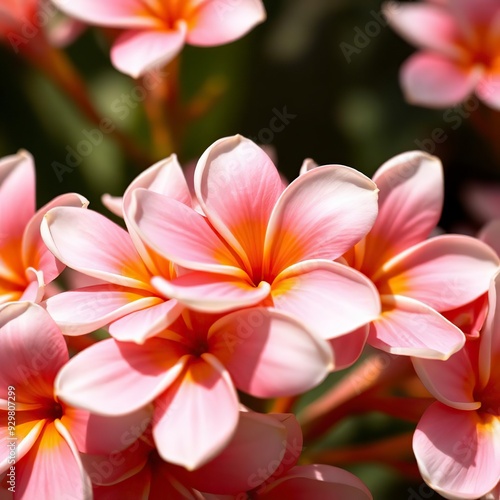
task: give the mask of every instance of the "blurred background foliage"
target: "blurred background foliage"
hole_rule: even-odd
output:
[[[451,110],[432,110],[415,107],[405,102],[398,81],[399,66],[414,50],[387,27],[381,16],[381,1],[375,0],[264,0],[269,20],[238,42],[217,48],[184,48],[181,61],[181,86],[183,100],[188,101],[203,88],[214,93],[224,91],[213,108],[188,130],[182,145],[176,151],[183,165],[195,160],[217,138],[238,133],[274,147],[278,167],[290,181],[297,176],[302,161],[309,156],[321,164],[345,164],[370,175],[386,160],[401,152],[424,147],[441,158],[445,167],[446,189],[445,205],[441,226],[448,231],[466,225],[476,231],[482,221],[475,218],[462,201],[463,190],[473,181],[484,181],[493,186],[500,181],[500,160],[494,146],[497,117],[481,109],[470,112],[462,106]],[[94,126],[85,119],[74,105],[43,75],[20,58],[6,45],[0,48],[0,97],[1,101],[0,156],[11,154],[23,147],[34,155],[37,167],[39,206],[58,194],[75,190],[90,199],[92,208],[102,210],[99,197],[106,192],[119,195],[140,170],[109,135],[74,170],[59,181],[52,167],[53,161],[64,162],[68,146],[75,147]],[[87,83],[89,95],[103,117],[108,117],[125,132],[137,138],[144,147],[148,148],[150,132],[145,114],[140,103],[125,116],[114,111],[113,102],[132,91],[137,83],[113,69],[109,61],[108,40],[102,32],[89,28],[67,51]],[[371,463],[350,468],[368,484],[376,500],[391,498],[431,498],[422,483],[380,464]],[[350,419],[334,430],[327,444],[364,443],[411,428],[406,424],[375,413]],[[271,119],[289,113],[282,131],[270,133]],[[447,139],[438,144],[428,141],[437,127],[442,129]],[[325,384],[330,384],[343,374],[334,374]],[[477,131],[489,129],[489,139]]]

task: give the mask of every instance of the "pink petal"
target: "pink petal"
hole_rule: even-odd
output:
[[[478,235],[478,239],[489,245],[495,252],[498,255],[500,255],[500,219],[495,219],[486,224],[481,230]],[[500,194],[500,192],[496,192],[496,194]],[[484,193],[483,193],[481,197],[484,197]]]
[[[81,196],[77,194],[66,194],[57,197],[39,210],[36,213],[30,220],[26,228],[24,233],[22,249],[23,255],[23,261],[26,268],[31,267],[35,269],[43,271],[43,280],[46,285],[54,280],[59,275],[63,268],[63,264],[56,259],[43,242],[40,232],[40,226],[44,216],[51,209],[57,207],[69,207],[86,208],[89,202]]]
[[[461,329],[468,339],[480,337],[480,333],[485,321],[488,308],[488,298],[486,293],[469,303],[454,309],[442,312],[443,316]]]
[[[369,324],[345,335],[328,340],[331,346],[333,351],[335,363],[335,370],[338,371],[349,367],[357,361],[363,352],[368,337],[369,329]]]
[[[414,246],[398,256],[384,266],[383,272],[379,274],[380,280],[376,276],[372,278],[382,294],[389,293],[406,296],[421,301],[439,311],[444,311],[458,307],[473,301],[488,290],[491,279],[497,270],[500,262],[498,256],[487,245],[472,237],[457,235],[441,235]]]
[[[16,390],[16,402],[21,403],[44,403],[48,400],[53,400],[53,383],[58,370],[66,363],[69,357],[65,341],[59,329],[46,311],[40,306],[27,302],[20,302],[5,305],[0,307],[0,374],[0,383],[2,387],[14,386]]]
[[[396,32],[410,43],[420,48],[429,49],[451,57],[458,57],[460,53],[455,41],[461,37],[460,27],[451,13],[445,8],[423,2],[418,4],[401,3],[395,4],[389,3],[384,6],[384,14],[390,25]]]
[[[111,60],[116,69],[136,79],[156,67],[162,67],[173,59],[182,49],[185,43],[186,29],[186,22],[180,21],[176,24],[176,29],[171,31],[149,30],[132,30],[124,32],[115,42],[111,50]]]
[[[143,263],[127,232],[110,220],[94,211],[67,207],[52,209],[46,214],[42,223],[41,230],[44,241],[54,255],[65,264],[74,269],[90,276],[120,285],[143,289],[149,289],[150,274]]]
[[[414,434],[413,448],[422,477],[433,489],[449,497],[469,499],[475,499],[487,493],[497,485],[500,474],[500,422],[498,418],[488,414],[471,411],[461,411],[449,408],[438,402],[429,407],[421,419]]]
[[[305,326],[287,314],[270,308],[258,307],[230,313],[214,323],[209,332],[210,352],[224,363],[238,388],[257,397],[273,397],[286,396],[301,393],[319,384],[326,376],[332,367],[332,354],[327,342],[309,333]]]
[[[133,201],[131,209],[131,222],[143,241],[156,251],[167,259],[189,269],[205,270],[211,272],[217,272],[242,276],[247,276],[240,268],[238,262],[231,252],[210,226],[206,218],[192,209],[176,200],[145,189],[135,189],[132,195]]]
[[[438,159],[420,151],[414,151],[401,154],[384,163],[372,177],[379,189],[379,210],[377,219],[372,229],[366,238],[362,271],[369,275],[373,273],[387,261],[408,248],[425,240],[435,228],[441,215],[444,193],[442,164]]]
[[[129,413],[141,408],[152,402],[157,397],[174,381],[182,370],[186,360],[183,351],[176,342],[154,338],[149,340],[143,345],[125,342],[117,342],[113,339],[104,340],[79,353],[66,364],[59,373],[55,383],[57,396],[68,404],[100,415],[117,416]]]
[[[150,283],[163,295],[177,300],[186,306],[196,311],[211,313],[225,312],[245,307],[256,305],[268,297],[271,291],[271,287],[268,283],[263,281],[256,287],[237,277],[200,272],[194,272],[180,276],[170,282],[160,277],[154,277]]]
[[[485,76],[479,83],[476,89],[476,93],[479,98],[486,104],[492,108],[496,110],[500,110],[500,78],[497,76]]]
[[[237,4],[232,4],[222,3],[218,0],[208,0],[201,3],[195,14],[196,21],[189,30],[187,37],[187,43],[197,46],[212,46],[225,44],[236,40],[244,36],[252,29],[266,19],[266,12],[263,4],[261,0],[239,0]]]
[[[17,438],[16,445],[16,458],[18,462],[28,453],[35,443],[43,430],[47,421],[43,417],[43,409],[41,412],[33,411],[19,411],[20,405],[18,404],[16,408],[16,417],[15,437]],[[0,478],[10,468],[12,457],[10,453],[12,444],[12,436],[8,428],[7,411],[8,407],[6,403],[0,412]]]
[[[447,359],[454,353],[461,349],[465,342],[465,336],[458,328],[428,306],[411,298],[399,296],[381,296],[383,311],[379,319],[375,320],[371,325],[368,342],[373,346],[390,353],[402,355],[407,355],[430,359]]]
[[[289,267],[279,275],[273,283],[272,292],[274,307],[298,319],[315,334],[323,338],[328,339],[345,334],[370,322],[378,317],[381,311],[379,294],[372,282],[358,271],[336,262],[312,260]]]
[[[104,2],[100,0],[72,0],[69,2],[66,0],[53,0],[53,3],[62,11],[71,16],[91,24],[118,28],[135,27],[153,27],[159,22],[155,17],[148,13],[141,0],[131,0],[109,1]]]
[[[110,212],[119,217],[123,218],[124,214],[123,213],[123,197],[116,196],[112,196],[108,194],[104,194],[101,198],[102,203]]]
[[[91,483],[83,468],[78,452],[67,431],[60,421],[56,420],[45,427],[41,435],[31,450],[16,466],[16,494],[21,498],[50,498],[54,499],[61,498],[91,498]]]
[[[480,407],[481,403],[476,401],[474,394],[476,383],[476,377],[469,358],[465,349],[461,349],[445,362],[441,361],[412,358],[414,367],[420,379],[433,396],[443,403],[453,408],[460,410],[474,410]]]
[[[152,471],[150,467],[147,466],[142,468],[139,472],[119,482],[104,486],[94,484],[93,495],[93,500],[105,500],[126,499],[127,497],[131,499],[144,499],[155,498],[150,495],[151,491]],[[169,494],[167,492],[171,486],[165,481],[163,481],[163,494]]]
[[[500,274],[497,273],[491,283],[488,295],[489,309],[484,328],[481,334],[481,340],[479,352],[479,383],[482,387],[486,386],[493,374],[498,373],[498,361],[500,358]]]
[[[194,183],[197,197],[203,211],[216,229],[239,255],[248,267],[261,266],[265,235],[271,213],[283,189],[281,179],[276,168],[264,151],[251,141],[241,136],[235,136],[217,141],[201,157],[196,168]],[[239,6],[233,10],[238,12]]]
[[[279,467],[282,457],[286,454],[287,430],[285,426],[271,415],[259,414],[251,412],[241,412],[237,428],[230,441],[221,453],[208,463],[193,471],[187,471],[179,467],[175,469],[175,476],[185,483],[201,491],[211,493],[236,495],[240,492],[255,488],[268,479]],[[287,416],[293,419],[292,415]]]
[[[90,333],[136,311],[148,308],[163,303],[162,299],[142,290],[133,289],[114,285],[96,285],[66,292],[62,292],[48,299],[45,304],[47,310],[65,335],[75,336]]]
[[[271,274],[276,275],[287,267],[298,262],[311,259],[322,259],[333,260],[339,257],[362,238],[371,229],[377,214],[377,189],[374,183],[362,174],[350,168],[342,166],[322,166],[314,169],[300,176],[285,189],[273,211],[266,236],[266,255]]]
[[[118,417],[103,416],[92,414],[84,410],[68,407],[64,407],[64,414],[61,421],[72,437],[79,452],[94,454],[106,454],[117,453],[127,448],[131,439],[137,440],[147,428],[152,418],[152,406],[146,406],[132,413]]]
[[[409,103],[434,108],[445,108],[458,104],[470,95],[478,82],[480,75],[477,71],[466,70],[445,56],[432,53],[423,52],[412,55],[402,66],[400,76],[401,85],[406,99]]]
[[[148,339],[156,335],[172,324],[179,316],[185,308],[184,306],[175,300],[167,300],[155,305],[138,310],[126,315],[115,321],[109,327],[109,332],[116,340],[128,342],[135,342],[139,344],[143,344]]]
[[[0,159],[0,250],[10,240],[20,240],[27,224],[35,212],[35,168],[32,156],[26,151],[22,151],[17,154]]]
[[[228,373],[214,356],[206,353],[199,359],[191,361],[187,366],[184,373],[155,403],[153,434],[158,451],[163,459],[191,470],[202,466],[218,454],[227,444],[235,432],[239,415],[239,406],[238,397]]]
[[[372,500],[372,495],[363,482],[351,473],[342,469],[332,466],[315,464],[304,466],[297,466],[292,469],[284,476],[262,490],[258,490],[256,498],[260,500],[269,500],[283,498],[291,500],[316,499],[327,499]]]

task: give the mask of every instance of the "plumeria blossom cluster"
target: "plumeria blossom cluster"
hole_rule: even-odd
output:
[[[217,140],[202,154],[192,171],[183,168],[173,153],[140,172],[121,196],[103,195],[103,202],[115,218],[94,211],[82,194],[65,193],[36,210],[35,161],[26,150],[0,160],[0,489],[2,498],[51,499],[167,498],[216,500],[329,498],[371,500],[373,495],[359,478],[331,463],[315,463],[314,438],[349,412],[379,410],[415,421],[412,449],[422,479],[445,498],[500,500],[500,220],[490,222],[476,237],[441,233],[437,227],[444,203],[444,174],[439,158],[414,150],[392,157],[370,178],[348,166],[305,160],[296,178],[288,184],[264,149],[240,134]],[[146,77],[153,68],[168,66],[174,72],[183,45],[216,46],[238,40],[267,17],[261,0],[57,0],[53,2],[0,0],[0,37],[53,77],[95,123],[102,122],[57,46],[69,41],[88,25],[100,27],[111,39],[111,61],[116,69],[135,78]],[[497,0],[430,0],[386,9],[390,25],[423,50],[404,64],[401,81],[409,101],[433,107],[454,105],[474,92],[488,105],[498,109],[500,10]],[[331,373],[350,368],[345,378],[295,416],[292,410],[303,394],[319,386]],[[153,95],[152,106],[179,112],[176,87],[170,83]],[[55,5],[71,18],[57,38],[46,29]],[[368,377],[371,360],[367,351],[390,361]],[[407,397],[405,409],[389,389],[420,397]],[[118,131],[115,138],[130,149],[130,141]]]
[[[80,498],[131,491],[156,497],[154,491],[172,491],[172,498],[212,498],[205,495],[236,495],[252,490],[257,498],[277,498],[303,486],[310,495],[347,490],[358,498],[371,498],[365,487],[350,474],[329,466],[296,466],[302,449],[300,428],[291,414],[257,415],[241,406],[238,391],[262,398],[298,395],[318,385],[331,372],[354,364],[367,342],[387,352],[411,357],[425,384],[439,401],[423,417],[415,435],[415,450],[425,479],[445,492],[490,491],[498,481],[498,470],[488,469],[488,482],[478,479],[471,467],[458,486],[446,482],[455,475],[423,463],[442,452],[443,415],[472,415],[468,437],[477,426],[484,448],[496,456],[498,424],[494,363],[495,295],[490,289],[486,334],[474,334],[485,314],[485,300],[500,263],[495,250],[478,239],[457,235],[428,236],[440,216],[443,188],[440,161],[419,151],[402,154],[383,165],[372,180],[347,166],[305,163],[298,178],[286,186],[269,157],[250,140],[237,136],[219,140],[201,156],[194,173],[194,193],[190,189],[175,155],[154,165],[136,178],[121,198],[107,198],[109,206],[123,217],[125,228],[87,207],[84,197],[67,194],[33,214],[34,165],[26,152],[2,160],[1,204],[26,216],[2,218],[4,237],[1,325],[2,382],[16,388],[19,484],[21,498],[35,498],[34,491],[43,491],[46,499],[74,493]],[[44,288],[65,265],[96,283],[67,291]],[[69,360],[63,334],[70,339],[107,327],[110,337],[88,346]],[[21,245],[37,224],[36,259],[16,261],[13,244]],[[483,381],[455,367],[460,363],[481,368]],[[469,360],[479,342],[488,365]],[[7,403],[3,400],[3,442],[8,441]],[[459,393],[465,376],[469,381],[468,404]],[[3,447],[2,472],[8,472],[8,446]],[[465,467],[451,455],[449,467]],[[120,453],[123,459],[111,462],[112,453]],[[452,323],[466,314],[471,321]],[[491,409],[479,411],[484,400]],[[492,458],[477,447],[485,461]],[[262,465],[266,473],[252,475]]]

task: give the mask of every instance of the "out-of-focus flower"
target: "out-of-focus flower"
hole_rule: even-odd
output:
[[[360,273],[334,261],[369,231],[377,214],[377,192],[375,184],[359,172],[344,166],[322,166],[302,176],[285,188],[278,172],[268,156],[251,141],[239,136],[219,140],[206,151],[198,163],[195,174],[195,190],[203,215],[172,198],[144,189],[136,189],[132,194],[130,218],[142,240],[166,258],[184,269],[176,279],[168,280],[155,276],[151,282],[164,295],[178,300],[194,310],[211,313],[222,313],[253,306],[270,309],[272,318],[279,311],[291,319],[293,329],[299,321],[307,333],[323,338],[339,337],[369,322],[379,315],[380,305],[378,295],[372,283]]]
[[[500,109],[500,13],[500,4],[495,0],[454,0],[434,1],[428,0],[428,2],[388,4],[384,12],[390,24],[402,37],[422,50],[406,60],[401,70],[401,84],[406,97],[409,102],[429,107],[446,107],[458,104],[474,92],[486,104],[496,109]]]
[[[131,443],[122,441],[123,434],[131,427],[141,426],[144,431],[150,422],[151,408],[145,407],[120,418],[103,417],[70,407],[58,400],[54,393],[54,382],[57,372],[69,359],[64,337],[46,311],[38,305],[27,302],[0,305],[0,382],[2,389],[0,401],[0,474],[13,482],[13,491],[21,498],[31,499],[42,498],[71,498],[86,499],[91,498],[91,484],[79,458],[79,451],[98,454],[126,448]],[[13,480],[7,474],[14,469]]]
[[[370,233],[345,256],[349,264],[369,277],[379,290],[382,303],[382,315],[371,323],[368,341],[373,346],[392,353],[428,358],[445,359],[460,349],[466,341],[463,333],[439,313],[459,308],[477,299],[488,290],[490,280],[499,268],[500,260],[492,249],[477,239],[459,235],[442,235],[427,239],[439,220],[443,199],[443,183],[441,163],[438,159],[421,152],[409,152],[397,156],[385,163],[375,174],[373,178],[380,190],[379,199],[379,215]]]
[[[242,410],[235,434],[222,452],[209,462],[196,470],[190,471],[163,461],[151,446],[147,446],[145,438],[141,447],[123,451],[119,457],[120,467],[107,477],[95,476],[94,498],[98,500],[106,498],[123,498],[132,491],[137,498],[142,494],[151,499],[159,497],[214,500],[236,500],[245,498],[266,499],[286,498],[293,500],[303,500],[307,498],[346,498],[354,500],[371,500],[371,494],[363,483],[352,474],[339,468],[323,465],[296,466],[302,451],[302,436],[300,427],[294,416],[289,414],[272,414],[264,415]],[[108,457],[94,457],[84,457],[84,464],[92,464],[92,469],[101,469],[100,464],[108,462]]]
[[[45,286],[54,280],[60,273],[64,266],[55,258],[44,244],[40,235],[40,223],[46,212],[54,207],[83,207],[87,205],[87,200],[76,194],[60,195],[35,213],[35,169],[33,159],[29,153],[23,151],[0,160],[0,304],[12,301],[25,300],[40,302],[44,296]]]
[[[105,2],[98,0],[52,0],[62,11],[92,25],[104,26],[125,29],[124,33],[115,41],[111,51],[111,59],[117,69],[134,77],[139,77],[151,68],[168,63],[180,52],[185,43],[197,46],[215,46],[225,44],[240,38],[265,19],[266,13],[261,0],[240,0],[236,2],[228,2],[217,0],[185,0],[181,2],[174,0],[109,0]]]
[[[301,393],[320,383],[329,372],[332,362],[332,354],[327,342],[304,332],[302,325],[285,314],[261,308],[249,308],[222,317],[185,311],[181,317],[165,331],[139,345],[132,342],[119,342],[114,339],[101,341],[75,356],[61,371],[56,382],[58,396],[71,405],[109,416],[127,414],[153,402],[154,406],[153,435],[160,456],[167,461],[193,469],[199,467],[211,459],[224,448],[235,431],[238,421],[239,404],[235,387],[256,396],[275,397]]]
[[[414,435],[413,447],[421,474],[428,484],[446,498],[461,498],[474,499],[485,495],[496,487],[500,479],[500,288],[500,275],[496,275],[489,289],[489,310],[486,322],[479,338],[468,341],[463,349],[444,362],[425,360],[413,360],[416,371],[427,388],[438,400],[426,410],[418,425]]]

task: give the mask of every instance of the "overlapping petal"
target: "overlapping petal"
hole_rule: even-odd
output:
[[[139,346],[133,343],[117,342],[113,339],[104,340],[78,354],[67,363],[58,374],[55,384],[55,390],[58,397],[68,404],[97,414],[110,416],[127,414],[149,404],[173,382],[181,372],[186,361],[183,350],[179,351],[179,344],[166,340],[154,338]],[[94,367],[90,371],[89,366]]]
[[[213,355],[205,353],[198,359],[189,361],[184,372],[178,379],[155,403],[153,434],[158,451],[162,458],[172,463],[181,465],[190,470],[200,467],[218,454],[227,444],[236,430],[239,414],[239,403],[237,394],[227,371]]]
[[[274,397],[291,395],[301,393],[319,384],[326,376],[332,367],[333,363],[331,350],[327,342],[311,334],[304,325],[289,315],[271,308],[258,307],[243,310],[228,314],[214,323],[209,332],[210,351],[226,366],[238,388],[257,397]]]
[[[277,277],[273,284],[272,292],[274,307],[278,310],[283,311],[297,318],[313,332],[322,338],[329,339],[342,335],[366,324],[378,317],[381,311],[379,294],[372,282],[358,271],[337,263],[318,259],[296,264],[288,268]]]
[[[431,359],[446,359],[459,350],[465,343],[465,336],[459,329],[430,307],[420,302],[410,298],[401,296],[381,296],[383,310],[381,316],[371,323],[368,341],[371,345],[380,349],[394,354],[407,355]]]
[[[500,474],[500,418],[486,413],[480,414],[474,411],[459,411],[445,406],[437,401],[428,409],[420,420],[414,435],[413,448],[421,474],[427,483],[434,489],[445,496],[466,499],[475,499],[487,493],[497,485]]]
[[[437,224],[441,215],[444,193],[442,164],[438,159],[420,151],[413,151],[398,155],[385,163],[378,169],[373,178],[379,189],[379,209],[377,219],[364,244],[364,258],[361,270],[370,275],[384,263],[401,252],[426,239]]]
[[[477,298],[488,290],[491,279],[498,269],[500,260],[492,249],[474,238],[458,235],[444,235],[430,239],[412,247],[385,264],[381,272],[372,278],[382,293],[389,293],[406,296],[421,301],[439,311],[444,311],[455,308],[470,302]]]
[[[372,226],[377,216],[377,189],[375,184],[364,175],[348,167],[336,165],[319,167],[306,172],[290,184],[285,190],[276,205],[271,216],[265,242],[265,258],[271,274],[276,275],[290,265],[302,261],[312,259],[322,259],[333,260],[339,257],[365,236]]]
[[[96,212],[70,207],[52,209],[45,215],[41,228],[42,236],[46,245],[57,258],[70,267],[85,274],[119,285],[135,288],[149,289],[150,274],[141,259],[128,233],[110,220]]]

